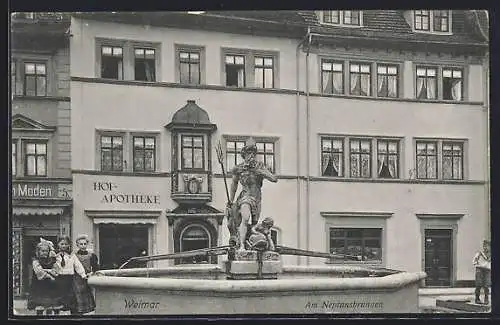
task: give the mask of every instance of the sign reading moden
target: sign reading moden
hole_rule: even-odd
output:
[[[101,203],[110,203],[133,204],[160,204],[160,196],[157,194],[126,193],[118,192],[118,187],[115,183],[111,182],[93,182],[93,188],[94,192],[105,192],[101,200]]]
[[[72,184],[52,183],[45,183],[23,182],[12,182],[12,197],[15,199],[53,199],[72,200]]]

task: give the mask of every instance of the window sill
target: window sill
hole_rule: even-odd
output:
[[[451,36],[454,34],[451,32],[433,31],[431,30],[421,30],[413,29],[413,32],[417,33],[426,34],[436,35],[443,36]]]
[[[72,174],[96,175],[117,176],[124,176],[147,177],[165,177],[170,175],[170,173],[166,172],[142,172],[120,171],[111,171],[89,170],[72,170]]]
[[[15,95],[14,97],[13,95],[13,100],[42,100],[61,101],[70,101],[70,97],[54,96],[31,96],[19,95]]]
[[[312,176],[309,180],[316,181],[343,182],[349,182],[372,183],[392,183],[415,184],[437,184],[450,185],[461,184],[478,185],[482,185],[486,183],[485,181],[475,180],[446,180],[434,179],[430,180],[424,179],[406,179],[398,178],[400,179],[377,178],[348,178],[344,177],[322,176]]]
[[[485,103],[478,101],[457,101],[451,100],[429,99],[403,98],[399,97],[396,98],[392,97],[386,97],[364,96],[351,95],[339,94],[317,93],[309,93],[310,96],[319,97],[343,98],[350,99],[370,100],[391,101],[408,102],[427,103],[450,104],[476,105],[482,105]]]
[[[361,25],[348,24],[342,23],[336,23],[320,22],[320,24],[324,26],[339,27],[356,28],[361,28],[365,26]]]

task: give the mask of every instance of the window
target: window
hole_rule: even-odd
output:
[[[11,94],[12,96],[16,95],[16,74],[17,76],[16,69],[16,61],[12,60],[11,63],[11,68],[10,72],[11,76]]]
[[[416,144],[417,173],[417,179],[437,179],[437,142],[418,141]]]
[[[149,226],[140,224],[99,224],[99,241],[100,263],[101,269],[116,269],[132,257],[148,255],[149,245]],[[147,262],[133,262],[126,265],[125,268],[130,268],[147,267]]]
[[[370,96],[370,65],[366,64],[350,63],[350,94],[355,95],[366,96]]]
[[[462,100],[463,94],[463,78],[461,69],[445,68],[444,67],[442,76],[443,94],[443,100],[454,100],[458,101]]]
[[[328,11],[323,11],[323,21],[324,23],[339,24],[340,22],[340,11],[338,10],[326,10]]]
[[[322,176],[344,176],[344,168],[343,164],[344,158],[344,140],[339,138],[321,138],[321,155],[322,163],[321,167],[322,171]]]
[[[377,90],[377,97],[387,97],[394,98],[398,97],[398,67],[393,65],[377,65],[377,81],[378,85]]]
[[[361,260],[365,262],[382,262],[382,228],[332,228],[329,229],[330,233],[330,253],[335,254],[343,254],[356,257],[361,257]]]
[[[351,26],[361,26],[361,11],[341,10],[326,10],[321,12],[322,22],[328,24],[344,25]]]
[[[12,176],[16,176],[17,168],[17,144],[14,140],[12,143],[12,153],[11,160],[12,172]]]
[[[463,179],[463,143],[457,143],[443,142],[442,147],[442,152],[443,158],[442,165],[443,179]]]
[[[343,90],[344,86],[343,85],[344,81],[343,72],[343,62],[335,62],[326,60],[322,60],[321,72],[322,74],[322,87],[323,93],[336,94],[343,94]]]
[[[47,176],[47,144],[39,142],[26,142],[25,145],[25,176]]]
[[[226,55],[225,60],[226,82],[226,86],[245,87],[245,57],[238,55]]]
[[[343,11],[343,23],[346,25],[352,25],[359,26],[360,24],[360,12],[358,11],[353,11],[345,10],[347,11]]]
[[[142,137],[135,136],[133,139],[133,171],[155,171],[155,162],[156,142],[154,137]]]
[[[204,140],[203,136],[194,136],[182,135],[181,149],[182,155],[182,162],[181,169],[204,169]]]
[[[123,48],[116,46],[101,46],[101,77],[104,78],[123,80]]]
[[[210,239],[209,232],[203,226],[197,225],[190,225],[183,230],[181,234],[180,243],[180,252],[187,251],[209,248],[210,246]],[[204,255],[202,256],[198,256],[187,258],[180,259],[180,263],[187,264],[208,263],[208,255]]]
[[[437,76],[437,72],[436,68],[417,67],[416,76],[417,80],[416,81],[416,91],[418,99],[437,99],[437,82],[436,80]]]
[[[155,49],[145,48],[134,48],[135,62],[135,80],[142,81],[147,81],[151,82],[156,80],[155,71]]]
[[[24,62],[24,94],[27,96],[47,96],[47,80],[46,67],[45,63],[34,63]]]
[[[434,10],[433,13],[433,30],[439,32],[448,32],[449,30],[449,11],[447,10]]]
[[[243,141],[226,141],[226,160],[227,170],[230,171],[237,165],[243,162],[243,158],[241,156],[241,151],[244,146],[245,146],[245,142]]]
[[[415,30],[425,31],[429,31],[430,29],[430,15],[429,10],[415,10],[414,14],[415,24]]]
[[[377,142],[377,153],[378,157],[377,159],[378,165],[377,170],[377,174],[379,178],[398,178],[398,172],[399,150],[399,142],[395,140],[386,140],[379,139]]]
[[[272,142],[256,142],[257,150],[256,159],[257,161],[261,161],[270,171],[274,173],[275,170],[274,165],[274,143]]]
[[[185,84],[200,84],[201,75],[200,64],[200,51],[180,51],[179,53],[180,83]]]
[[[101,138],[101,171],[123,171],[123,140],[122,136],[114,136],[103,135]]]
[[[273,64],[274,59],[271,57],[255,57],[255,63],[254,67],[255,77],[255,87],[260,88],[274,88]]]
[[[350,173],[351,177],[370,178],[371,176],[371,140],[367,139],[350,139]]]

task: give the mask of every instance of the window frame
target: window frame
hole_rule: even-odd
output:
[[[181,85],[194,86],[198,86],[206,84],[205,78],[206,80],[205,72],[206,74],[205,50],[204,46],[191,45],[185,44],[174,44],[174,51],[175,55],[174,60],[175,78],[175,82]],[[199,56],[198,62],[199,70],[199,83],[195,84],[196,83],[185,83],[181,82],[181,68],[180,53],[182,52],[197,53]]]
[[[224,86],[228,87],[241,88],[246,88],[247,84],[247,56],[244,54],[237,54],[225,53],[223,54],[224,60]],[[243,85],[239,86],[240,85],[233,86],[235,85],[228,85],[227,68],[228,65],[231,65],[244,68],[243,69]],[[233,63],[234,64],[227,63],[227,59],[228,55],[233,57],[233,61],[236,62],[236,57],[240,57],[243,58],[243,64],[239,64]]]
[[[432,30],[433,32],[444,33],[448,33],[450,30],[450,18],[451,20],[450,10],[432,10],[433,27]],[[446,20],[446,30],[436,30],[436,23],[438,18],[442,20],[444,17]],[[441,21],[440,26],[444,26]],[[447,13],[444,16],[443,13]]]
[[[375,66],[376,72],[377,73],[374,73],[376,81],[375,85],[376,89],[376,97],[379,98],[386,98],[391,99],[396,98],[400,98],[400,81],[401,75],[400,70],[400,65],[395,63],[388,63],[376,62]],[[381,96],[379,93],[379,77],[380,75],[384,76],[387,80],[387,96]],[[388,84],[389,80],[389,76],[395,76],[396,78],[396,92],[395,96],[389,96],[389,88]],[[387,72],[386,74],[380,74],[378,70],[380,66],[386,68]],[[389,74],[389,68],[396,68],[396,74]]]
[[[391,138],[375,138],[375,146],[376,150],[375,157],[377,162],[376,169],[376,178],[381,179],[401,179],[400,173],[401,167],[401,157],[402,155],[400,147],[401,147],[401,139]],[[379,142],[386,142],[386,154],[381,154],[386,156],[388,161],[390,156],[396,156],[397,167],[394,172],[396,173],[395,177],[381,177],[379,174],[379,158],[380,154],[379,149]],[[396,154],[391,154],[389,151],[389,146],[391,142],[396,144],[396,148],[397,150]]]
[[[132,148],[132,171],[136,173],[145,172],[156,172],[157,168],[157,141],[156,136],[152,135],[145,135],[131,134],[132,142],[131,141]],[[143,152],[143,164],[144,168],[141,170],[136,169],[135,163],[136,155],[136,151],[135,142],[136,138],[142,138],[143,147],[141,148]],[[152,162],[153,160],[153,166],[152,170],[147,170],[145,166],[146,166],[146,152],[150,152],[151,150],[153,153]],[[153,139],[153,149],[146,149],[146,139]]]
[[[337,95],[345,95],[345,61],[338,60],[334,59],[322,58],[320,60],[320,85],[322,94]],[[333,86],[333,80],[334,74],[340,72],[334,70],[334,64],[339,64],[341,67],[340,76],[341,74],[341,90],[337,93],[333,92],[334,87]],[[325,92],[324,81],[324,76],[323,78],[324,73],[328,73],[332,75],[332,92]],[[331,70],[324,70],[324,64],[331,64],[332,66]]]
[[[153,47],[143,46],[132,44],[132,49],[134,54],[133,59],[134,72],[134,76],[133,80],[135,81],[148,82],[157,82],[157,69],[156,65],[157,59],[157,49]],[[137,79],[137,72],[136,74],[137,62],[138,58],[136,52],[138,50],[142,50],[143,52],[143,58],[141,58],[144,62],[147,60],[152,60],[146,58],[146,51],[151,50],[153,51],[153,80],[145,80]]]
[[[279,157],[280,153],[280,141],[279,137],[273,136],[264,136],[242,135],[226,135],[222,134],[223,141],[225,160],[225,166],[228,166],[227,161],[228,156],[227,155],[227,142],[243,142],[246,144],[249,138],[253,138],[256,143],[273,143],[274,147],[273,158],[274,168],[272,171],[273,174],[277,175],[280,170],[280,161]],[[237,151],[236,156],[241,155],[241,151]],[[225,173],[231,173],[231,169],[227,169]]]
[[[431,14],[431,10],[414,10],[413,13],[413,26],[415,31],[423,31],[427,32],[432,30],[431,27],[431,21],[432,19]],[[427,23],[427,29],[423,29],[424,21],[424,17],[426,17]],[[417,19],[419,20],[421,25],[420,28],[417,28]]]
[[[253,67],[254,73],[254,85],[253,83],[254,88],[261,89],[274,89],[275,87],[275,59],[273,56],[261,55],[254,55],[253,60],[254,58],[254,63]],[[272,79],[271,77],[272,82],[271,87],[266,87],[266,71],[268,71],[270,70],[272,74]],[[258,69],[262,69],[262,87],[257,86],[257,75],[256,70]],[[270,67],[265,64],[266,60],[267,60],[270,59],[272,63]],[[262,60],[262,65],[258,65],[256,62],[257,58]]]
[[[345,178],[347,177],[346,172],[345,159],[346,161],[346,149],[345,144],[346,140],[344,137],[334,136],[320,136],[320,162],[321,160],[320,167],[321,169],[319,174],[323,177],[336,177]],[[327,169],[324,168],[323,153],[333,153],[333,141],[337,141],[336,140],[340,141],[342,146],[340,153],[341,165],[340,171],[340,175],[334,176],[336,175],[325,175],[323,171]],[[323,141],[330,141],[331,145],[332,151],[328,152],[323,149]]]
[[[416,11],[422,11],[420,10],[411,10],[412,24],[412,30],[417,33],[423,33],[443,35],[453,35],[452,28],[452,22],[453,10],[443,10],[447,12],[448,17],[447,22],[448,26],[446,31],[441,31],[435,30],[435,26],[434,26],[436,11],[444,11],[442,10],[424,10],[428,12],[428,29],[417,29],[416,25],[416,21],[417,17],[422,17],[422,15],[417,15]]]
[[[439,141],[435,140],[417,139],[415,142],[415,167],[416,171],[415,173],[415,177],[420,180],[435,180],[439,179],[439,172],[438,168],[439,164],[439,154],[438,150],[439,146]],[[420,177],[418,169],[418,157],[424,156],[426,163],[426,168],[425,177]],[[435,157],[436,161],[434,165],[435,165],[435,177],[428,177],[428,157]],[[425,143],[425,147],[426,153],[422,155],[418,154],[418,143]],[[430,144],[435,144],[435,155],[427,154],[428,146]]]
[[[372,90],[373,84],[373,70],[372,63],[364,61],[349,61],[348,64],[348,68],[349,68],[347,72],[348,74],[348,93],[350,96],[369,97],[373,97],[373,88]],[[358,74],[360,79],[360,94],[353,94],[352,91],[351,86],[352,74]],[[365,96],[361,94],[362,89],[361,82],[361,77],[364,75],[368,75],[368,79],[369,83],[368,88],[368,92]],[[359,72],[351,72],[351,66],[353,65],[358,65],[359,67]],[[369,70],[369,72],[361,72],[361,67],[363,66],[368,66]]]
[[[438,66],[426,65],[415,65],[415,80],[414,78],[415,85],[414,90],[415,88],[415,99],[422,101],[438,100],[442,97],[439,90],[440,79],[439,74],[440,76],[440,70]],[[418,81],[419,77],[425,79],[425,86],[427,90],[428,84],[428,79],[432,77],[435,81],[435,85],[434,88],[435,94],[434,98],[427,98],[427,92],[426,90],[426,98],[419,98],[418,85]],[[425,76],[418,76],[418,69],[425,69]],[[435,76],[429,76],[429,70],[435,70]]]
[[[465,72],[463,67],[460,67],[444,65],[439,69],[441,70],[440,75],[440,81],[442,92],[441,96],[442,100],[448,101],[459,102],[464,101],[465,93]],[[451,75],[450,79],[454,80],[455,79],[460,79],[461,81],[460,98],[459,100],[453,99],[446,99],[445,96],[445,90],[444,83],[445,79],[444,74],[446,70],[450,70],[451,71]],[[453,73],[458,71],[462,74],[460,78],[455,78],[453,77]]]
[[[354,136],[347,139],[349,151],[348,162],[349,160],[349,178],[354,179],[369,179],[373,178],[373,156],[374,152],[373,147],[373,138],[357,137]],[[362,176],[362,156],[367,154],[362,152],[362,142],[368,142],[369,146],[369,160],[368,158],[369,166],[369,176]],[[359,176],[353,175],[353,171],[351,167],[352,159],[353,154],[359,156],[360,172]],[[354,141],[359,141],[359,148],[358,146],[359,151],[355,152],[352,151],[351,144]]]
[[[24,176],[31,177],[48,177],[49,173],[49,144],[47,140],[41,139],[22,139],[23,150]],[[38,174],[38,157],[40,156],[45,157],[45,174],[41,175]],[[33,156],[35,157],[35,174],[30,174],[28,171],[28,158]],[[37,154],[36,149],[37,144],[45,144],[45,154]],[[35,144],[35,154],[28,154],[27,149],[28,144]]]
[[[319,18],[320,24],[336,26],[355,28],[363,27],[363,10],[362,10],[323,10],[319,11]],[[358,18],[359,24],[357,24],[345,23],[345,12],[347,11],[351,13],[351,16],[354,11],[358,12]],[[325,21],[325,12],[337,12],[338,14],[338,22],[329,22]]]
[[[125,80],[125,44],[118,44],[103,42],[100,46],[100,78],[112,80],[120,80]],[[121,79],[120,78],[120,73],[119,68],[117,68],[117,72],[118,74],[116,78],[104,77],[103,74],[104,63],[103,57],[110,57],[115,58],[113,54],[114,51],[114,50],[118,48],[122,49],[121,50],[121,57],[120,55],[121,63]],[[105,47],[110,47],[112,52],[112,54],[110,55],[105,55],[103,52]]]
[[[22,65],[23,69],[23,95],[31,97],[48,97],[48,66],[47,62],[39,60],[24,60]],[[27,76],[33,76],[35,81],[35,86],[34,95],[32,94],[29,95],[27,92]],[[38,78],[42,76],[45,80],[45,91],[44,95],[38,95]],[[26,73],[26,65],[34,63],[34,74],[30,74]],[[39,75],[37,72],[37,65],[44,65],[45,73]]]
[[[101,132],[98,137],[99,141],[100,171],[107,172],[123,172],[127,170],[125,155],[125,143],[126,139],[124,135],[115,133]],[[104,149],[109,149],[111,152],[111,169],[103,169],[103,153],[102,138],[104,137],[111,137],[111,147]],[[114,151],[113,144],[113,138],[121,138],[121,169],[115,169],[114,166],[114,159],[113,161],[114,156],[113,151]]]
[[[272,156],[272,168],[269,170],[274,174],[276,171],[276,166],[275,168],[276,162],[276,145],[274,141],[268,140],[258,140],[260,141],[256,141],[257,149],[256,159],[258,160],[257,156],[262,155],[263,157],[263,162],[265,166],[269,169],[269,165],[266,164],[267,158],[265,157],[269,156]],[[272,154],[267,153],[265,150],[266,150],[266,146],[267,144],[271,144],[273,148]],[[263,144],[264,147],[262,152],[259,152],[258,144]]]
[[[205,171],[205,162],[207,146],[204,134],[180,134],[180,172],[192,172],[199,171],[197,172]],[[201,160],[202,158],[202,168],[194,168],[194,150],[196,149],[201,149],[202,155]],[[183,157],[183,153],[185,148],[191,148],[192,166],[191,168],[185,166]],[[191,147],[185,147],[184,142],[184,138],[188,137],[192,138],[191,139]],[[201,147],[194,147],[194,138],[201,138],[201,143],[202,143]]]
[[[457,63],[447,61],[443,62],[424,62],[419,60],[413,63],[414,99],[425,102],[428,101],[441,101],[451,103],[464,102],[468,100],[469,91],[468,88],[469,84],[468,79],[469,68],[465,62]],[[417,71],[422,68],[429,69],[434,69],[436,72],[435,81],[436,79],[436,95],[434,99],[418,98],[418,92]],[[461,82],[462,80],[461,98],[460,100],[448,99],[444,99],[443,78],[443,70],[460,70],[462,75]]]
[[[465,178],[464,172],[465,168],[464,163],[465,165],[465,148],[466,144],[462,141],[457,141],[444,139],[440,141],[441,153],[441,176],[442,180],[464,180]],[[449,156],[451,159],[451,178],[445,177],[444,158]],[[454,171],[453,166],[455,157],[460,157],[460,177],[456,178],[454,176]],[[444,145],[452,145],[452,155],[444,155]],[[458,145],[460,146],[461,154],[458,156],[453,154],[453,146]]]

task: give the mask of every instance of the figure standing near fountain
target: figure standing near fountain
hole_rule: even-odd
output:
[[[489,305],[489,288],[491,284],[491,263],[490,242],[484,239],[482,250],[476,253],[473,259],[473,264],[475,268],[475,304],[481,304],[480,295],[482,288],[484,291],[484,304]]]
[[[244,162],[237,165],[233,168],[231,172],[233,176],[228,205],[230,215],[229,226],[233,243],[241,250],[245,250],[245,244],[249,220],[253,226],[257,223],[260,217],[261,203],[261,189],[264,178],[272,182],[277,182],[277,177],[261,162],[256,160],[257,147],[255,142],[251,137],[241,152]],[[232,204],[238,187],[238,183],[242,184],[242,189],[235,203],[236,204]]]

